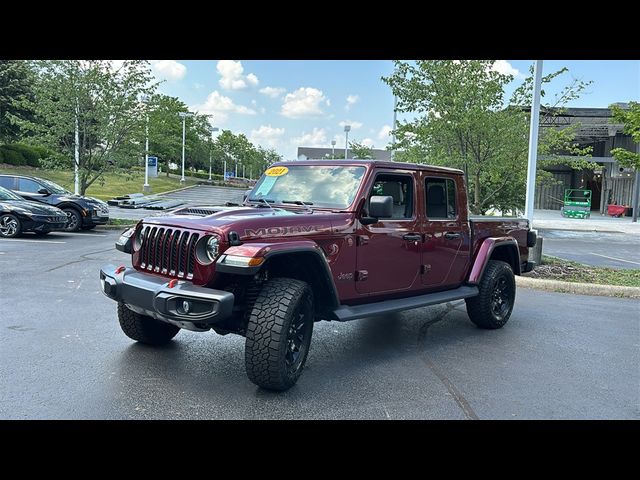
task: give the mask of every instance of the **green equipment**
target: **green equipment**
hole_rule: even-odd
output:
[[[564,196],[564,204],[561,208],[561,214],[563,217],[574,218],[590,218],[592,191],[583,189],[565,189]]]

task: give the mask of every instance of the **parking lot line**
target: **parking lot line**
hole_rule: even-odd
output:
[[[594,255],[606,258],[617,261],[634,264],[636,265],[640,265],[640,263],[638,262],[630,261],[614,257],[612,257],[596,253],[590,252],[593,256]]]
[[[68,242],[60,241],[39,240],[19,239],[8,239],[7,238],[0,240],[3,241],[26,242],[35,243],[40,243],[59,244],[65,244]]]
[[[87,236],[105,237],[108,235],[104,234],[86,233],[62,232],[58,232],[58,233],[66,235],[70,235]]]

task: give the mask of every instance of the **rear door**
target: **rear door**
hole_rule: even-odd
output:
[[[0,187],[2,187],[12,191],[15,191],[15,177],[11,176],[6,176],[0,175]]]
[[[376,169],[373,180],[368,186],[367,203],[372,195],[393,196],[393,218],[381,219],[375,224],[360,227],[357,233],[357,256],[356,289],[360,294],[377,294],[406,291],[420,287],[419,277],[422,239],[418,212],[421,206],[417,203],[420,178],[414,171],[395,169]]]
[[[463,282],[469,255],[470,231],[466,209],[466,197],[461,180],[444,175],[440,176],[427,174],[423,180],[425,191],[425,211],[426,217],[425,230],[425,241],[422,253],[422,284],[429,287],[451,287],[458,286]]]

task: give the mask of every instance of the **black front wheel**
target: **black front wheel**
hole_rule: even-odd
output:
[[[300,280],[287,278],[274,278],[265,283],[252,308],[247,325],[245,352],[245,364],[247,375],[252,382],[265,389],[283,391],[292,387],[301,375],[309,350],[312,334],[314,319],[313,294],[308,284]]]
[[[80,229],[82,224],[82,220],[81,216],[79,212],[73,208],[67,208],[63,210],[67,217],[67,224],[64,229],[65,231],[72,232],[76,232]]]
[[[491,329],[501,328],[508,321],[514,306],[516,289],[514,273],[510,265],[504,261],[490,260],[487,265],[480,283],[478,296],[466,299],[467,312],[472,322],[480,328]]]
[[[4,214],[0,216],[0,237],[9,238],[15,238],[21,234],[22,226],[20,220],[15,216],[11,214]]]

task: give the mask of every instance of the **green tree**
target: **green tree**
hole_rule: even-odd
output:
[[[640,144],[640,103],[631,101],[629,105],[628,109],[624,109],[617,105],[610,105],[613,116],[612,121],[618,123],[624,124],[624,133],[629,134],[635,143]],[[611,152],[615,159],[624,167],[640,170],[640,153],[634,152],[621,148],[614,148]]]
[[[141,95],[151,95],[156,87],[147,61],[126,61],[116,70],[111,61],[95,60],[35,61],[36,81],[34,85],[35,101],[22,102],[34,110],[36,119],[19,122],[21,126],[30,131],[39,142],[62,153],[69,159],[68,164],[73,165],[75,142],[75,125],[77,120],[79,129],[79,193],[84,194],[87,188],[102,177],[116,156],[142,155],[145,145],[139,141],[144,135],[147,106],[140,101]]]
[[[34,100],[33,83],[33,74],[28,62],[17,60],[0,60],[0,142],[13,142],[21,138],[19,120],[33,120],[33,112],[29,105]]]
[[[351,149],[353,158],[362,159],[375,159],[375,156],[373,152],[373,149],[363,144],[356,142],[349,142],[349,148]]]
[[[492,69],[494,61],[486,60],[441,61],[395,62],[396,68],[393,75],[383,78],[398,98],[397,111],[415,114],[413,119],[398,122],[395,147],[397,160],[448,166],[462,169],[465,173],[469,192],[469,207],[473,214],[484,214],[491,208],[511,211],[523,208],[525,199],[525,180],[527,165],[529,114],[522,106],[530,104],[532,78],[527,78],[508,103],[505,99],[505,86],[513,80],[513,76],[502,74]],[[545,132],[541,138],[541,152],[550,152],[551,148],[574,153],[580,150],[572,141],[571,130],[563,133]],[[545,114],[557,114],[559,107],[578,95],[587,83],[577,83],[566,88],[554,108],[545,108]],[[544,82],[548,83],[563,71],[545,76]],[[558,163],[557,157],[548,161]]]

